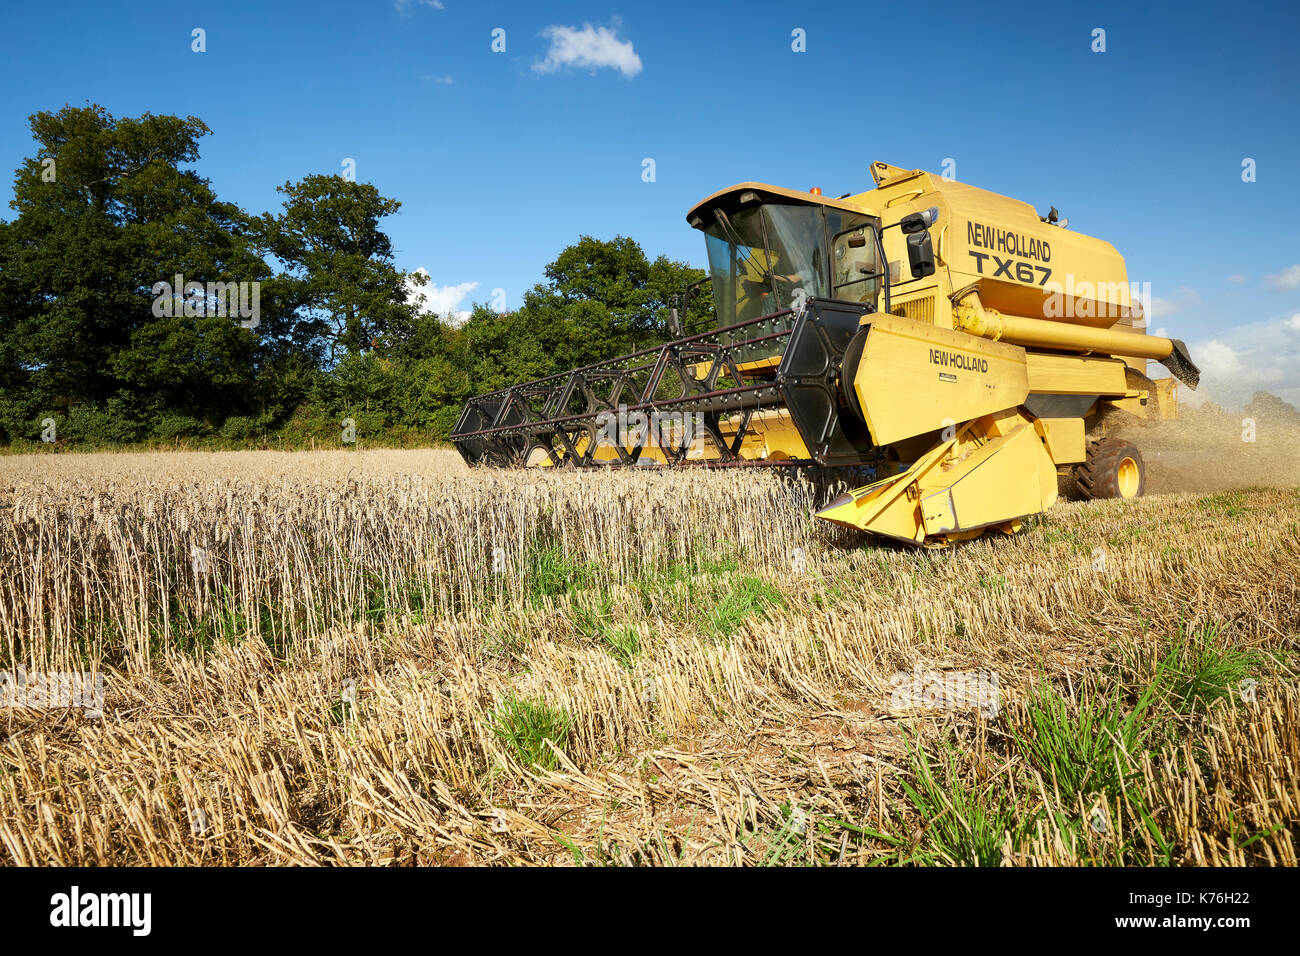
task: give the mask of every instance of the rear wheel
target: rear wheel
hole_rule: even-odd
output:
[[[1145,489],[1145,466],[1141,454],[1135,445],[1130,442],[1114,438],[1105,438],[1090,443],[1087,452],[1087,459],[1077,470],[1078,487],[1085,498],[1094,499],[1117,498],[1134,498],[1143,494]]]

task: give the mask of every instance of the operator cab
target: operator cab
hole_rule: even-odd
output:
[[[806,298],[827,298],[875,304],[882,277],[876,233],[880,220],[838,200],[823,200],[819,195],[752,183],[742,183],[709,196],[688,213],[688,224],[704,232],[719,329],[789,308],[798,309]]]

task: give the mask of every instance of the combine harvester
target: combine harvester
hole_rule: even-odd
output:
[[[1143,457],[1132,443],[1110,435],[1117,416],[1149,420],[1176,416],[1176,382],[1148,377],[1148,360],[1156,360],[1193,389],[1200,376],[1181,341],[1147,335],[1141,307],[1130,287],[1123,259],[1111,244],[1070,231],[1025,203],[926,173],[875,163],[875,190],[836,199],[755,183],[742,183],[708,196],[687,214],[689,224],[705,233],[718,327],[630,355],[471,399],[451,436],[467,463],[504,467],[753,466],[857,467],[880,479],[837,498],[818,517],[916,545],[944,545],[992,530],[1016,532],[1021,519],[1049,508],[1057,499],[1058,476],[1073,475],[1084,496],[1132,498],[1144,492]]]

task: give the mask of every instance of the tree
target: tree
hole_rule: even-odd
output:
[[[379,227],[380,220],[399,211],[400,202],[382,196],[374,186],[331,175],[313,175],[278,188],[286,197],[280,216],[262,215],[259,233],[265,249],[287,266],[286,278],[296,304],[305,311],[310,330],[325,343],[326,361],[331,368],[344,355],[357,355],[376,346],[385,335],[408,328],[418,310],[407,302],[405,282],[422,283],[423,276],[407,276],[395,267],[391,240]]]
[[[10,435],[39,432],[35,419],[42,413],[68,413],[82,406],[81,421],[111,421],[113,439],[140,437],[164,407],[218,419],[255,403],[255,378],[266,329],[259,332],[211,308],[206,295],[160,312],[157,283],[191,282],[261,282],[271,273],[242,232],[249,221],[236,206],[218,201],[206,180],[182,166],[198,160],[198,140],[210,131],[198,118],[152,115],[118,120],[98,105],[34,114],[29,120],[39,151],[16,170],[12,206],[19,216],[4,228],[0,248],[0,428]],[[261,318],[274,328],[274,307]]]
[[[394,346],[406,422],[416,427],[430,427],[445,438],[468,397],[609,359],[656,344],[669,337],[668,302],[689,283],[703,277],[704,272],[662,256],[651,262],[636,242],[622,235],[606,242],[585,236],[566,248],[544,269],[547,280],[525,293],[521,309],[503,315],[477,304],[466,321],[459,326],[425,315]],[[693,299],[690,311],[694,323],[702,325],[711,299],[706,293]]]
[[[660,256],[652,264],[635,240],[622,236],[604,242],[585,235],[564,250],[544,270],[549,283],[534,287],[532,301],[539,307],[566,307],[578,303],[599,303],[610,316],[611,333],[636,349],[663,341],[669,335],[668,312],[674,298],[689,284],[704,277],[705,273],[686,264]],[[698,318],[710,311],[710,294],[706,291],[694,300],[692,315]]]
[[[369,185],[317,174],[283,186],[282,212],[254,217],[219,198],[193,168],[208,127],[196,117],[154,116],[116,119],[100,106],[88,105],[30,117],[37,150],[15,173],[14,221],[0,221],[0,440],[40,435],[44,417],[56,417],[60,437],[126,442],[152,435],[170,439],[220,428],[227,437],[247,437],[294,420],[289,432],[315,429],[342,413],[364,417],[368,427],[429,429],[445,437],[470,396],[615,357],[659,343],[669,336],[668,308],[675,295],[704,273],[661,256],[651,261],[636,242],[622,235],[606,241],[583,235],[545,268],[545,280],[526,293],[521,310],[503,315],[477,304],[464,324],[422,312],[406,295],[426,277],[401,273],[380,222],[401,207]],[[699,326],[710,310],[707,291],[693,300],[687,325]],[[284,267],[278,275],[267,264],[272,256]]]

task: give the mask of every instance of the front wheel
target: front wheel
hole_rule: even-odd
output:
[[[1135,445],[1130,442],[1115,438],[1104,438],[1089,443],[1086,460],[1077,470],[1078,486],[1084,497],[1090,499],[1121,498],[1134,498],[1143,494],[1145,489],[1145,466],[1141,454]]]

